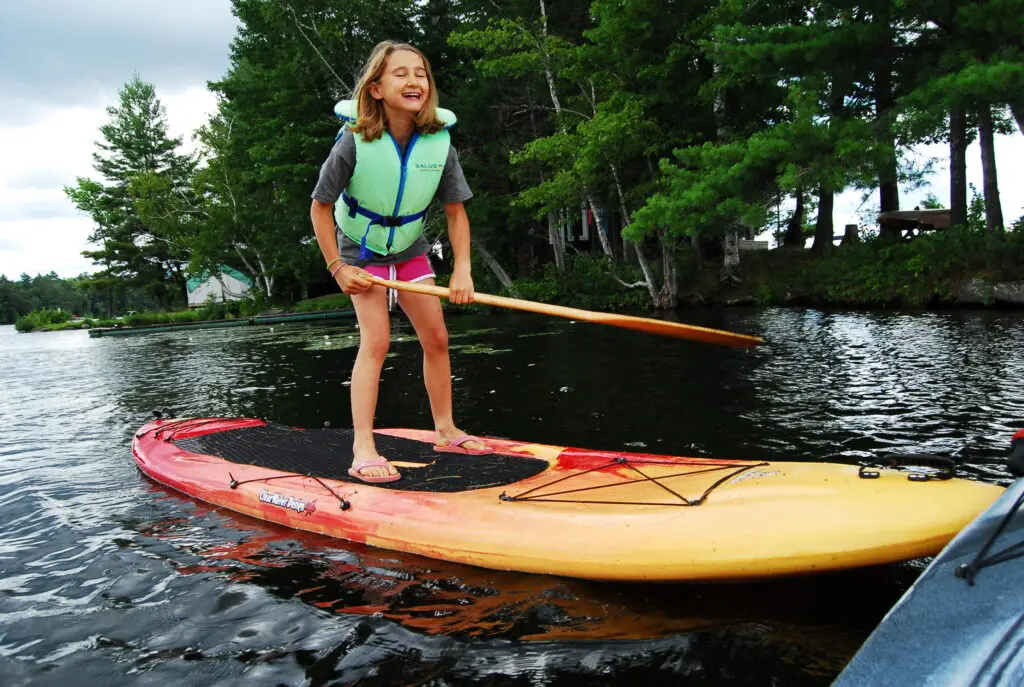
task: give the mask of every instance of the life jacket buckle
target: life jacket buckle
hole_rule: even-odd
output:
[[[391,227],[399,227],[403,225],[403,218],[395,216],[383,216],[381,219],[382,226]]]

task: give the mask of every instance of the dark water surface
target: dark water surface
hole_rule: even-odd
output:
[[[379,550],[261,523],[181,496],[142,477],[130,456],[130,438],[154,408],[170,408],[182,415],[253,416],[302,427],[349,424],[348,380],[357,341],[352,322],[328,324],[222,329],[94,339],[81,332],[21,335],[0,326],[0,674],[3,685],[150,684],[287,684],[572,685],[617,684],[828,685],[923,567],[923,561],[814,577],[743,585],[625,585],[490,571]],[[1024,313],[967,312],[906,314],[780,310],[700,310],[687,313],[687,322],[765,336],[769,343],[754,351],[738,351],[580,323],[516,315],[450,317],[458,422],[472,432],[561,445],[762,460],[857,461],[903,451],[956,455],[968,477],[1004,484],[1011,480],[1002,463],[1012,431],[1024,426]],[[384,370],[379,426],[429,426],[418,344],[402,322]]]

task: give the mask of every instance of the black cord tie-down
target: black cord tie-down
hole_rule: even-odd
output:
[[[983,568],[998,564],[1024,555],[1024,541],[1018,542],[988,556],[990,550],[1010,522],[1024,504],[1024,492],[1022,492],[1003,518],[998,526],[972,561],[958,567],[954,572],[957,577],[966,580],[969,586],[974,586],[975,580],[977,576]]]
[[[625,457],[618,457],[605,464],[565,476],[532,488],[520,494],[512,495],[502,492],[499,496],[500,500],[506,502],[527,501],[618,505],[667,506],[698,506],[705,502],[710,493],[722,484],[747,470],[768,465],[768,461],[745,465],[722,465],[718,463],[689,463],[687,467],[698,466],[710,466],[705,469],[688,470],[659,477],[650,476],[638,468],[637,464],[667,465],[674,466],[679,464],[659,461],[631,460]],[[643,482],[651,482],[673,495],[677,500],[669,502],[602,501],[556,498],[551,497],[630,485]],[[640,475],[640,479],[633,479],[615,483],[570,489],[533,495],[538,491],[577,477],[593,472],[617,466],[626,466]],[[688,499],[666,485],[661,481],[677,477],[698,475],[717,471],[728,471],[728,473],[713,483],[697,499]]]
[[[165,442],[170,442],[174,440],[176,432],[180,430],[192,429],[215,423],[224,421],[226,418],[187,418],[179,420],[169,421],[165,424],[158,427],[152,427],[146,431],[137,433],[135,438],[141,438],[152,432],[154,439],[159,439]],[[157,410],[154,412],[158,419],[162,419]]]
[[[229,485],[232,490],[243,484],[258,482],[265,482],[280,479],[300,477],[306,477],[314,480],[330,493],[331,495],[339,501],[339,506],[342,511],[348,511],[351,507],[351,502],[338,494],[320,478],[312,474],[302,475],[298,473],[292,473],[261,478],[238,481],[229,471],[228,475],[230,479]]]
[[[859,465],[858,476],[862,479],[878,479],[881,474],[879,468],[916,467],[922,467],[937,468],[939,472],[930,473],[920,472],[911,472],[907,474],[908,481],[919,482],[950,480],[956,476],[956,462],[950,458],[928,454],[887,455],[885,464],[873,463],[866,463]]]

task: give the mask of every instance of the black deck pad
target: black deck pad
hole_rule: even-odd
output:
[[[287,472],[363,484],[346,473],[352,462],[353,431],[329,429],[299,430],[281,425],[269,425],[235,429],[174,441],[175,445],[188,452],[215,456],[235,463],[259,466]],[[549,467],[549,462],[537,458],[502,455],[470,455],[434,451],[430,444],[413,440],[377,434],[375,439],[378,452],[389,460],[422,463],[422,467],[399,467],[402,478],[394,482],[376,484],[372,486],[407,491],[456,492],[512,484],[540,473]]]

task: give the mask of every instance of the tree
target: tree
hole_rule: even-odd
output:
[[[992,229],[1001,228],[1003,223],[999,198],[993,137],[996,132],[1011,133],[1012,126],[1004,113],[1009,110],[1021,126],[1021,94],[1024,90],[1024,47],[1020,38],[1024,33],[1024,19],[1019,2],[1012,0],[915,0],[905,4],[905,11],[919,31],[915,44],[922,56],[915,71],[916,78],[900,103],[906,126],[916,140],[948,140],[950,147],[951,170],[950,187],[952,224],[966,225],[968,212],[966,173],[966,152],[976,126],[980,137],[982,154],[987,225]]]
[[[232,46],[230,67],[225,77],[209,86],[219,97],[218,113],[199,133],[207,162],[197,179],[196,231],[191,240],[193,270],[214,270],[226,263],[250,274],[268,296],[289,289],[299,289],[304,296],[310,284],[329,281],[317,253],[309,221],[310,196],[320,166],[330,150],[340,125],[332,110],[338,100],[350,96],[362,65],[379,39],[411,40],[415,35],[412,0],[382,3],[371,0],[292,0],[283,3],[264,0],[233,0],[234,12],[242,24]]]
[[[604,253],[612,258],[612,248],[585,165],[579,164],[573,119],[582,115],[578,110],[569,110],[563,106],[565,84],[572,84],[573,64],[579,57],[574,39],[579,36],[563,37],[554,32],[545,0],[536,0],[531,11],[528,5],[520,7],[520,15],[495,17],[484,27],[464,30],[452,38],[456,46],[474,52],[477,56],[475,64],[484,78],[523,80],[527,86],[524,90],[525,102],[518,103],[521,115],[527,115],[532,135],[530,144],[514,153],[510,160],[522,168],[521,178],[529,184],[520,197],[521,206],[533,209],[536,217],[547,217],[548,236],[558,268],[563,269],[565,248],[561,228],[556,218],[565,208],[577,207],[582,196],[593,212],[598,225],[598,236]],[[570,12],[582,13],[581,3],[566,3]]]
[[[75,187],[66,187],[65,192],[78,208],[90,215],[96,226],[88,241],[101,245],[98,250],[82,252],[104,267],[97,278],[115,278],[148,290],[163,307],[184,299],[184,277],[182,268],[185,256],[180,227],[174,220],[158,224],[145,220],[141,205],[167,203],[189,186],[195,162],[191,157],[176,153],[182,139],[168,137],[165,110],[156,96],[155,89],[136,74],[119,92],[119,105],[106,108],[111,121],[100,128],[103,140],[97,143],[99,151],[93,154],[94,168],[101,176],[101,181],[78,177]]]

